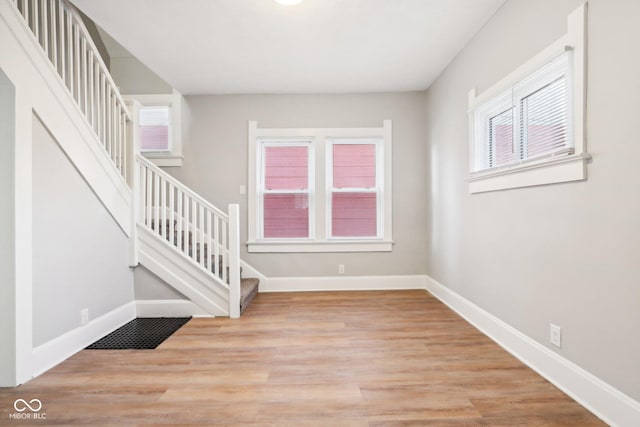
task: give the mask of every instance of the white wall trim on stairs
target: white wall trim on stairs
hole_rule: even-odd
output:
[[[139,260],[141,264],[176,290],[212,315],[219,316],[228,316],[229,298],[229,289],[227,285],[216,279],[202,267],[198,264],[194,264],[192,260],[181,253],[173,246],[145,227],[138,224],[139,250]]]
[[[135,300],[137,317],[148,318],[171,317],[214,317],[205,310],[189,300]]]
[[[498,344],[608,424],[623,427],[640,426],[640,403],[623,393],[604,381],[522,333],[427,275],[425,281],[426,290],[461,316]]]
[[[132,195],[131,190],[115,168],[104,147],[83,116],[44,52],[24,23],[23,19],[9,0],[0,2],[0,66],[15,86],[17,91],[25,98],[64,152],[81,174],[92,190],[114,218],[125,234],[130,234],[130,206]]]
[[[103,315],[92,320],[84,326],[80,326],[56,338],[33,349],[32,360],[32,366],[33,378],[52,368],[99,339],[112,332],[132,320],[136,318],[136,304],[132,301],[121,306]]]
[[[315,277],[270,277],[265,280],[261,280],[259,286],[259,292],[290,292],[313,291],[342,291],[365,290],[396,290],[425,289],[425,276],[421,275],[389,275],[385,276],[337,276]]]

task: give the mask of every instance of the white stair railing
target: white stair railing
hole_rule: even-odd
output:
[[[137,154],[136,159],[139,168],[137,172],[139,182],[134,185],[138,190],[135,196],[139,205],[137,223],[167,242],[178,252],[187,257],[195,264],[219,280],[221,284],[229,287],[230,297],[229,315],[233,318],[239,317],[240,289],[239,232],[239,212],[238,205],[229,205],[229,215],[223,212],[142,156]]]
[[[89,125],[91,126],[112,162],[122,176],[126,179],[127,161],[127,137],[126,126],[130,116],[123,100],[112,78],[79,14],[73,5],[66,0],[10,0],[22,17],[46,55]]]
[[[137,153],[134,133],[128,124],[133,124],[130,113],[99,52],[75,7],[67,0],[8,0],[22,18],[85,119],[94,132],[104,150],[122,177],[130,182],[134,190],[133,217],[137,217],[135,223],[143,226],[165,240],[178,252],[185,256],[229,289],[229,317],[239,318],[240,291],[239,224],[239,205],[229,205],[229,216],[218,209]],[[132,260],[136,259],[137,234],[132,231]]]

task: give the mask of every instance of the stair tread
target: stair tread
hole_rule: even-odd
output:
[[[254,290],[259,286],[259,279],[255,278],[245,278],[241,279],[241,297],[247,295]]]
[[[259,279],[255,278],[243,278],[240,285],[241,289],[240,302],[240,309],[241,313],[246,309],[253,298],[258,292],[259,283]]]

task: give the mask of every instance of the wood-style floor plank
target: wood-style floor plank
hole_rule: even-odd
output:
[[[11,389],[0,389],[0,425],[132,425],[321,426],[467,426],[484,425],[507,426],[601,426],[602,422],[424,291],[382,291],[378,292],[335,292],[259,294],[240,320],[194,318],[156,350],[85,350],[25,385]],[[15,399],[41,399],[46,420],[9,420]]]

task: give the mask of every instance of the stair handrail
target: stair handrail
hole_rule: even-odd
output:
[[[146,202],[139,192],[146,191],[142,181],[153,174],[156,184],[161,177],[164,201],[167,183],[186,201],[199,211],[192,216],[200,222],[189,223],[190,218],[184,218],[185,222],[194,232],[194,242],[200,246],[189,249],[192,254],[185,254],[229,289],[229,317],[239,318],[240,278],[239,237],[239,205],[229,205],[229,215],[224,212],[140,155],[135,135],[137,122],[132,116],[101,55],[75,6],[69,0],[8,0],[31,34],[77,107],[121,177],[133,187],[132,230],[137,222],[153,230],[148,209],[137,209]],[[130,248],[131,265],[137,265],[136,245],[137,237],[134,231],[130,240],[134,241]],[[220,236],[212,234],[212,214],[215,219],[215,230],[221,232],[222,240],[218,241]],[[160,216],[156,215],[155,219],[158,230],[162,230],[165,224],[160,225]],[[165,230],[159,232],[160,238],[169,233]],[[215,254],[213,261],[210,253],[212,249]],[[159,198],[157,190],[153,201]],[[206,220],[207,234],[203,232]],[[193,236],[188,235],[189,245]],[[162,219],[166,218],[164,207]],[[210,244],[205,245],[205,236]],[[184,239],[179,245],[185,246]],[[175,239],[170,234],[167,239]],[[189,212],[188,206],[183,213]]]
[[[229,214],[225,213],[140,154],[135,155],[137,167],[134,173],[134,199],[138,205],[136,223],[155,235],[173,250],[179,252],[216,279],[229,290],[229,317],[234,318],[239,317],[240,303],[240,253],[239,204],[229,204]]]
[[[215,206],[181,182],[163,170],[141,154],[136,154],[136,160],[166,179],[170,183],[209,209],[228,221],[229,219],[228,214]]]
[[[85,119],[94,132],[108,156],[122,177],[126,180],[127,160],[127,122],[131,121],[131,116],[119,91],[100,53],[75,6],[67,0],[10,0],[51,63],[53,69],[61,80]]]

